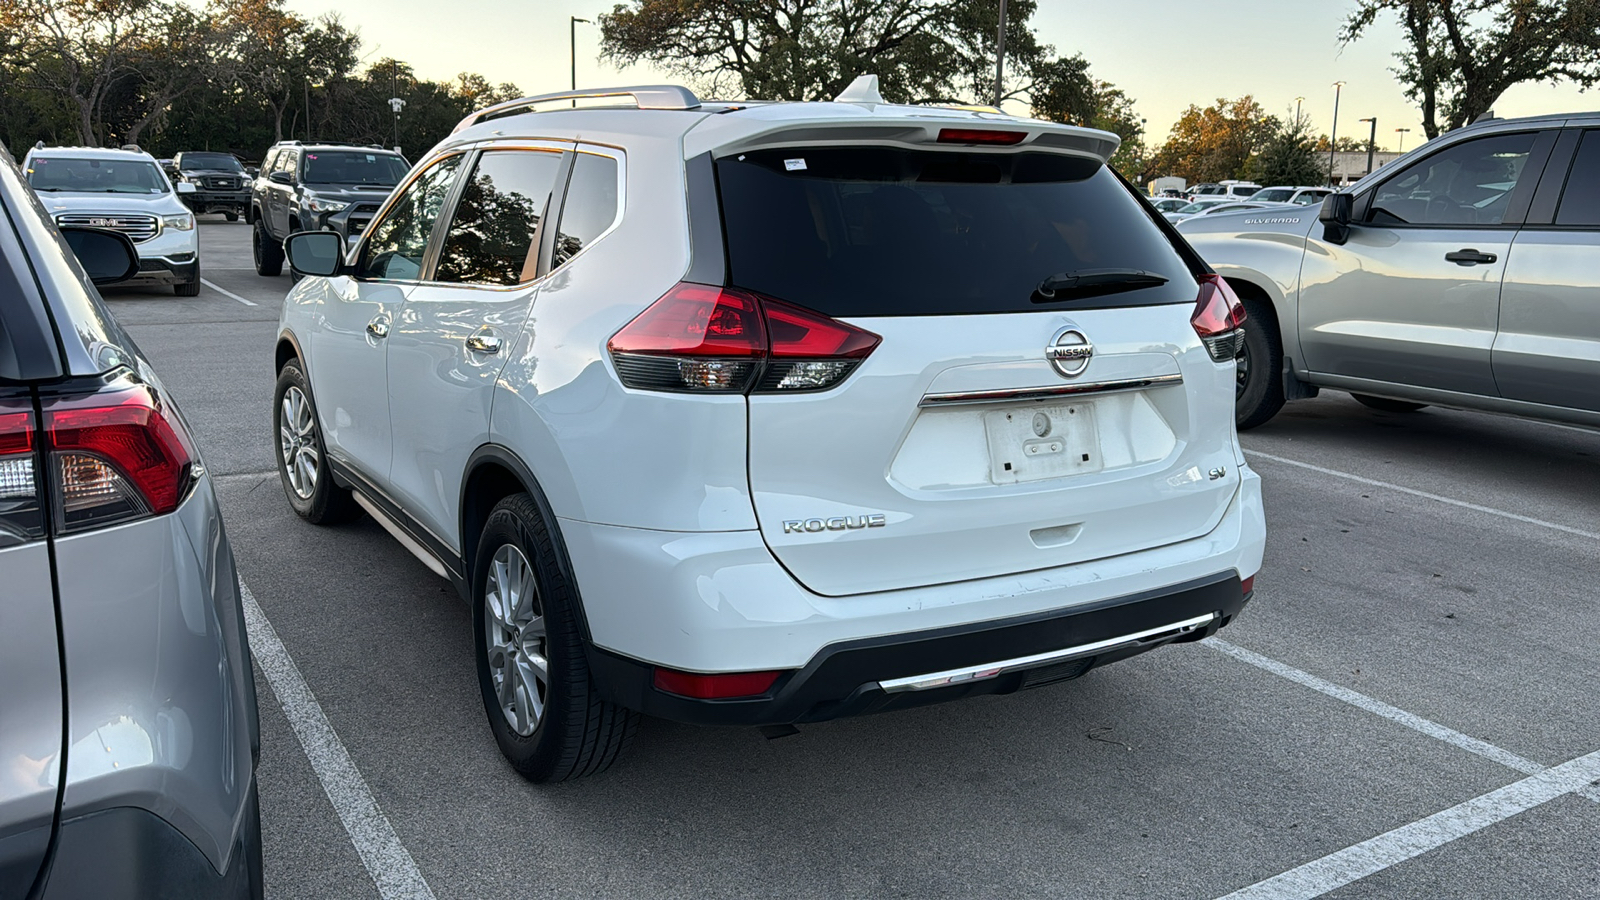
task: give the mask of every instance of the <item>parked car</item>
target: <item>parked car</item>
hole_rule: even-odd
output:
[[[885,104],[867,75],[847,89],[848,103],[705,104],[678,86],[564,93],[503,103],[469,117],[416,167],[348,255],[335,234],[296,233],[285,248],[302,279],[283,304],[273,405],[280,476],[290,506],[310,522],[329,525],[363,509],[472,603],[478,680],[491,731],[513,768],[538,782],[604,770],[629,740],[639,713],[692,723],[779,726],[1052,683],[1162,644],[1199,639],[1232,621],[1250,596],[1265,540],[1260,490],[1228,419],[1242,312],[1231,292],[1106,164],[1119,139],[1103,131],[988,113]],[[543,104],[629,96],[641,107],[534,112]]]
[[[1211,199],[1217,198],[1238,200],[1251,197],[1261,187],[1255,183],[1241,180],[1225,180],[1218,183],[1198,185],[1189,195],[1191,200]]]
[[[1190,205],[1190,201],[1185,198],[1179,197],[1158,197],[1150,199],[1152,206],[1159,212],[1164,214],[1171,213]]]
[[[175,189],[150,155],[140,151],[90,148],[40,148],[31,149],[24,162],[28,182],[58,224],[109,228],[127,234],[137,247],[141,263],[138,275],[124,283],[135,286],[171,285],[178,296],[198,296],[201,286],[200,256],[195,217],[181,198],[194,191],[194,185],[180,182]]]
[[[252,187],[247,219],[254,227],[253,252],[257,274],[273,277],[281,272],[283,260],[282,242],[290,233],[307,230],[331,230],[346,240],[360,235],[395,185],[399,183],[410,166],[400,154],[379,148],[339,144],[303,144],[299,141],[286,141],[270,147]]]
[[[1287,203],[1304,206],[1320,204],[1325,197],[1335,192],[1333,188],[1324,187],[1291,186],[1273,186],[1260,189],[1251,195],[1251,200],[1261,202]]]
[[[1387,411],[1411,411],[1430,404],[1600,425],[1600,189],[1600,112],[1481,122],[1443,135],[1314,207],[1256,217],[1227,217],[1186,222],[1179,228],[1240,293],[1251,313],[1238,387],[1237,420],[1241,429],[1267,422],[1288,399],[1312,395],[1321,387],[1348,391],[1364,404]]]
[[[231,154],[205,151],[179,152],[173,161],[181,181],[194,185],[196,191],[182,196],[187,206],[197,214],[223,212],[228,222],[237,221],[244,212],[250,201],[251,193],[250,179],[240,161]]]
[[[90,282],[111,283],[138,272],[142,261],[126,233],[55,223],[29,190],[11,155],[0,147],[0,584],[0,753],[7,775],[0,779],[0,898],[262,897],[262,853],[255,773],[259,736],[253,677],[234,565],[211,482],[178,405]],[[46,156],[39,160],[47,170],[65,159],[95,158]]]
[[[1186,204],[1175,210],[1162,213],[1167,220],[1175,224],[1196,216],[1206,215],[1218,212],[1228,212],[1246,209],[1259,208],[1268,204],[1258,204],[1228,200],[1224,198],[1208,198]]]

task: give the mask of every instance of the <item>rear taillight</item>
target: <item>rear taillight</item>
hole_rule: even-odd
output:
[[[1232,289],[1222,277],[1213,273],[1200,276],[1200,290],[1191,323],[1213,360],[1220,363],[1233,360],[1238,354],[1244,342],[1245,309]]]
[[[35,466],[35,426],[32,411],[0,403],[0,547],[43,537],[45,523],[41,493]]]
[[[678,284],[616,334],[607,345],[623,385],[635,389],[699,393],[785,393],[822,390],[840,383],[882,340],[877,335],[797,306],[746,291],[685,282]]]
[[[139,386],[50,402],[44,409],[44,432],[58,492],[57,522],[63,534],[174,511],[189,490],[196,454],[184,428],[151,387]]]

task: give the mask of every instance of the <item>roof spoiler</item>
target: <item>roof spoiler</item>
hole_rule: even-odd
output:
[[[556,101],[621,97],[632,98],[638,109],[679,110],[700,109],[701,101],[688,89],[678,85],[649,85],[639,86],[565,91],[526,97],[493,105],[468,115],[452,130],[453,134],[485,121],[532,110],[537,105]]]

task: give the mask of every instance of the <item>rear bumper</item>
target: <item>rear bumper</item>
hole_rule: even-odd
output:
[[[1008,693],[1079,677],[1091,669],[1171,643],[1200,640],[1229,623],[1248,601],[1237,574],[1230,574],[1134,596],[1096,602],[1071,610],[925,632],[860,640],[827,646],[802,669],[783,675],[764,696],[734,700],[698,700],[666,693],[652,686],[652,666],[604,651],[591,652],[591,668],[608,699],[652,716],[693,724],[742,726],[812,722],[923,705],[982,694]]]

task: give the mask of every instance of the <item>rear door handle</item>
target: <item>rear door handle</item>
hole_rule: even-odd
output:
[[[1446,260],[1461,266],[1468,266],[1480,264],[1490,264],[1496,262],[1497,255],[1490,253],[1482,253],[1474,249],[1468,248],[1445,254]]]
[[[484,334],[474,334],[466,339],[466,346],[469,351],[486,354],[497,354],[502,348],[503,344],[502,339],[496,336]]]

